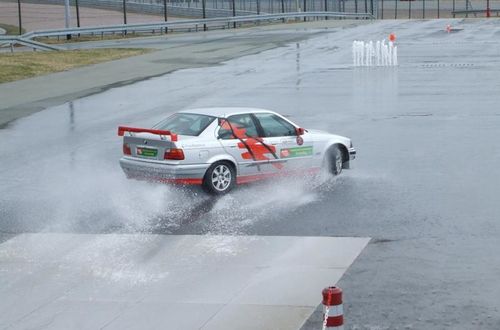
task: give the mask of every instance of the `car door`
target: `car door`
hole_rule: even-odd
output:
[[[273,113],[255,113],[254,115],[258,122],[259,127],[262,133],[263,142],[276,148],[276,153],[282,165],[280,170],[292,170],[303,169],[311,164],[314,150],[313,142],[309,134],[306,132],[302,135],[298,135],[296,126],[284,118]]]
[[[219,140],[226,152],[230,154],[238,163],[238,176],[255,176],[268,174],[273,172],[273,167],[269,162],[278,158],[272,147],[262,144],[262,139],[259,137],[260,133],[254,117],[250,114],[237,114],[224,119],[220,119],[217,135]]]

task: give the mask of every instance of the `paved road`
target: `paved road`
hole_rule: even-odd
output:
[[[328,30],[367,23],[369,21],[350,21],[346,20],[287,25],[278,25],[226,31],[212,31],[205,33],[196,33],[100,42],[90,42],[66,45],[67,49],[79,49],[103,47],[137,47],[158,49],[158,51],[145,55],[86,67],[75,70],[0,85],[0,127],[13,120],[51,106],[57,105],[80,97],[100,92],[113,87],[124,85],[184,68],[211,66],[233,58],[256,53],[324,33]]]
[[[170,234],[201,234],[303,236],[344,236],[373,237],[372,241],[339,283],[345,293],[346,324],[348,329],[500,329],[500,296],[499,218],[500,147],[498,143],[500,72],[500,46],[492,40],[500,34],[500,22],[496,20],[442,21],[387,21],[314,35],[275,49],[227,61],[222,65],[182,70],[130,85],[115,88],[40,112],[15,122],[0,133],[0,193],[1,228],[4,233],[37,232],[148,232]],[[325,178],[289,180],[246,186],[221,199],[208,198],[196,190],[177,189],[124,180],[117,164],[121,149],[120,141],[115,135],[118,124],[150,125],[174,110],[203,106],[237,106],[253,106],[275,109],[305,126],[328,130],[352,137],[359,152],[354,168],[335,180]],[[351,67],[351,44],[354,39],[374,40],[385,38],[390,31],[398,34],[399,68],[375,68],[355,69]],[[303,329],[319,329],[320,316],[316,312]],[[442,28],[449,22],[460,31],[448,34]],[[216,53],[218,43],[214,41],[212,51]]]

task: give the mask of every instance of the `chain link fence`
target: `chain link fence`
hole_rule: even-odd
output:
[[[173,20],[195,18],[207,18],[289,12],[320,11],[350,12],[355,13],[369,13],[379,19],[419,19],[461,17],[472,17],[499,16],[500,10],[500,0],[69,0],[71,8],[70,27],[156,22],[166,20]],[[22,24],[26,31],[41,29],[60,28],[65,27],[64,14],[64,0],[0,0],[0,27],[4,24],[15,26]],[[19,7],[21,11],[21,23],[19,20]]]
[[[500,13],[500,0],[379,0],[379,5],[377,18],[382,19],[421,19],[444,18],[466,17],[471,18],[488,17],[498,17]]]

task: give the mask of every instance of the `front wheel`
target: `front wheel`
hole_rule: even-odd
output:
[[[213,164],[209,167],[204,177],[203,184],[203,188],[209,193],[216,195],[221,195],[226,193],[230,191],[233,187],[235,183],[236,177],[235,169],[231,164],[227,162],[221,161]]]
[[[343,156],[342,152],[339,147],[335,145],[330,148],[327,152],[325,156],[325,161],[328,171],[335,176],[338,175],[342,172],[343,166]]]

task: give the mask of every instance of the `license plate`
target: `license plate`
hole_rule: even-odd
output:
[[[157,149],[147,148],[138,147],[136,150],[136,152],[138,156],[147,157],[157,157],[158,150]]]

